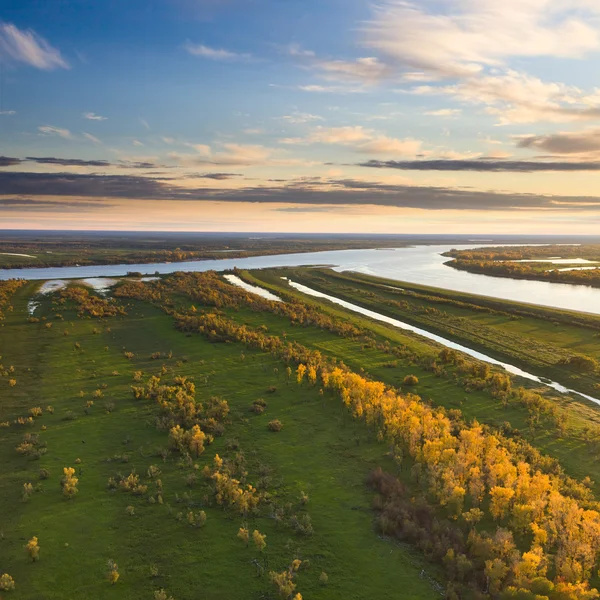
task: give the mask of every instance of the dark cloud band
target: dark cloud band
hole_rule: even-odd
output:
[[[481,158],[474,160],[429,160],[407,161],[386,161],[372,160],[358,164],[357,166],[372,168],[420,171],[459,171],[482,172],[508,172],[513,173],[554,172],[600,171],[600,161],[569,162],[517,161],[511,161]]]
[[[369,205],[430,210],[516,210],[520,209],[563,210],[589,210],[600,211],[600,197],[568,196],[555,196],[477,191],[471,189],[427,186],[398,185],[347,179],[326,179],[313,178],[292,180],[283,185],[273,186],[249,186],[233,189],[213,188],[209,187],[189,189],[173,185],[171,180],[167,178],[127,175],[0,172],[0,194],[28,197],[53,196],[88,198],[114,198],[136,200],[155,200],[244,202],[274,204],[288,204],[302,206]]]

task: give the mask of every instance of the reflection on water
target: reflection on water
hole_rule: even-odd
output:
[[[464,353],[478,360],[504,368],[509,373],[547,386],[563,394],[573,394],[584,398],[600,406],[600,399],[595,398],[568,388],[554,381],[536,376],[508,363],[504,363],[482,353],[427,331],[404,322],[323,293],[288,279],[288,284],[299,291],[311,296],[328,300],[333,303],[352,311],[366,316],[378,321],[386,323],[398,328],[411,331],[424,337],[435,341],[447,347]]]
[[[454,246],[442,245],[382,250],[352,250],[270,256],[189,262],[54,268],[0,270],[0,279],[21,278],[32,279],[82,278],[123,276],[132,270],[150,274],[163,274],[181,271],[227,270],[235,268],[254,269],[280,266],[333,265],[337,271],[354,271],[387,278],[494,297],[503,299],[600,314],[600,289],[585,286],[501,278],[455,270],[444,265],[449,259],[440,255],[452,249],[471,249],[479,246],[471,244]]]
[[[247,291],[258,295],[268,300],[276,302],[281,302],[281,299],[277,296],[266,290],[257,286],[252,285],[244,281],[238,277],[234,275],[225,275],[225,279],[231,283]]]

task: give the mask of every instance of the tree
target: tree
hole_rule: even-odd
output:
[[[414,375],[408,375],[404,378],[403,383],[403,385],[408,386],[414,386],[418,385],[419,381],[418,377]]]
[[[258,530],[254,530],[253,534],[252,535],[253,541],[257,549],[261,552],[266,548],[266,535],[261,534]]]
[[[249,540],[249,531],[247,527],[241,526],[237,534],[238,539],[245,543],[246,546],[248,546]]]
[[[78,492],[77,483],[78,485],[78,478],[75,477],[75,469],[71,467],[65,467],[63,470],[64,475],[60,482],[62,486],[64,496],[69,499],[72,499]]]
[[[40,548],[38,542],[38,538],[34,535],[28,542],[25,547],[26,550],[33,562],[38,561],[39,557]]]
[[[297,370],[297,384],[301,384],[304,378],[307,368],[304,364],[302,364],[302,363],[298,365]]]

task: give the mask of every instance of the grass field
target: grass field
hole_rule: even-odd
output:
[[[172,317],[156,306],[135,300],[117,300],[126,305],[127,315],[101,319],[79,318],[71,302],[60,308],[52,295],[43,296],[36,314],[40,322],[28,322],[27,305],[38,284],[29,282],[16,293],[0,332],[0,422],[9,421],[11,427],[0,429],[0,571],[11,575],[17,585],[10,598],[151,598],[162,588],[176,599],[277,599],[268,571],[284,572],[295,558],[304,561],[294,581],[304,599],[436,598],[443,595],[447,575],[410,546],[379,536],[374,525],[373,496],[365,484],[368,474],[378,467],[394,474],[412,490],[410,468],[398,469],[385,442],[376,442],[376,431],[353,419],[338,398],[311,385],[287,381],[284,362],[238,343],[211,343],[203,336],[176,331]],[[418,386],[409,388],[429,404],[460,410],[468,422],[474,419],[500,430],[509,427],[539,450],[559,460],[566,473],[579,479],[591,476],[594,493],[600,493],[599,449],[586,436],[587,427],[600,424],[597,407],[557,395],[551,400],[568,413],[567,432],[562,434],[548,421],[531,430],[526,408],[514,402],[504,406],[486,390],[468,392],[451,377],[438,377],[413,358],[390,361],[389,352],[313,325],[293,326],[287,317],[238,305],[220,310],[229,320],[280,335],[345,363],[353,370],[402,390],[406,375],[418,376]],[[143,371],[143,379],[162,372],[166,383],[175,375],[193,376],[199,401],[216,395],[228,401],[230,409],[223,434],[194,461],[188,463],[175,453],[165,455],[169,434],[155,429],[156,406],[134,398],[131,389],[136,371]],[[390,327],[290,289],[279,277],[285,274],[341,297],[388,313],[396,293],[380,289],[389,282],[351,276],[340,278],[326,270],[289,269],[246,272],[243,277],[317,307],[322,312],[367,330],[377,343],[405,347],[413,357],[436,356],[442,347],[415,334]],[[409,297],[413,315],[422,315],[431,306],[473,323],[470,332],[514,326],[514,334],[557,348],[596,349],[589,330],[578,324],[548,325],[540,315],[513,320],[505,314],[483,313],[437,300]],[[258,514],[246,517],[216,504],[211,483],[200,473],[216,456],[242,462],[246,481],[269,493]],[[134,472],[150,490],[139,497],[108,487],[109,478],[119,479]],[[48,451],[36,460],[15,451],[27,433],[37,433]],[[64,467],[75,467],[79,491],[72,501],[63,497],[60,481]],[[264,553],[237,538],[241,524],[268,536]],[[313,535],[303,535],[290,526],[290,516],[311,517]],[[30,427],[12,423],[38,405],[44,412]],[[32,562],[23,546],[35,535],[40,540],[40,561]],[[186,516],[189,510],[206,512],[206,524],[200,528],[189,526]],[[120,578],[113,587],[107,579],[109,559],[117,562]],[[257,416],[248,409],[258,397],[267,400],[266,413]],[[175,308],[189,311],[191,298],[173,293]],[[163,503],[153,502],[157,476],[162,481]],[[266,427],[275,418],[284,424],[277,434]],[[285,507],[283,523],[275,519],[276,507]],[[23,485],[31,482],[34,492],[23,498]],[[382,297],[378,306],[372,298],[373,289]],[[50,478],[40,479],[40,469],[48,470]],[[150,477],[152,464],[162,472]]]
[[[377,466],[393,467],[386,450],[362,424],[352,421],[336,401],[320,398],[316,389],[285,384],[283,375],[274,372],[277,363],[268,355],[227,344],[211,344],[199,336],[187,337],[173,329],[171,318],[149,305],[133,302],[128,315],[103,322],[77,318],[73,311],[64,312],[64,322],[52,318],[49,299],[39,309],[53,325],[27,322],[26,306],[33,283],[19,291],[0,335],[0,352],[5,369],[14,366],[15,387],[1,377],[1,420],[12,420],[38,405],[45,411],[30,429],[4,428],[0,441],[1,570],[12,576],[17,584],[11,598],[153,598],[153,591],[164,588],[177,599],[276,598],[267,576],[259,577],[253,561],[268,562],[267,570],[283,571],[295,557],[307,561],[297,576],[297,587],[305,598],[398,598],[433,598],[438,594],[431,581],[444,578],[409,548],[378,537],[372,528],[371,496],[364,484],[366,475]],[[216,394],[228,400],[232,411],[225,432],[196,462],[201,467],[212,462],[214,455],[231,456],[238,444],[246,459],[249,481],[255,483],[266,472],[270,479],[269,490],[278,502],[292,504],[291,511],[310,514],[315,531],[311,537],[301,536],[270,518],[268,506],[248,524],[268,536],[264,557],[236,537],[242,518],[215,505],[201,476],[191,489],[185,481],[192,469],[179,465],[175,455],[163,460],[156,451],[166,446],[166,434],[153,426],[153,407],[135,400],[130,391],[133,372],[158,373],[163,363],[177,373],[195,377],[199,398]],[[145,482],[149,465],[159,466],[164,489],[164,505],[150,504],[146,499],[107,489],[108,477],[136,471]],[[15,452],[25,432],[38,432],[48,452],[36,461]],[[79,492],[74,500],[64,500],[59,483],[63,467],[76,467]],[[206,510],[207,522],[201,530],[175,518],[189,507]],[[40,539],[40,560],[32,564],[23,547],[34,534]],[[117,562],[121,578],[114,587],[106,580],[108,559]],[[257,397],[268,399],[266,414],[256,417],[247,409]],[[265,424],[276,417],[285,425],[280,433],[269,432]],[[21,499],[24,482],[39,488],[26,503]],[[104,383],[106,387],[86,415],[84,405]],[[172,358],[153,362],[151,352],[173,352]],[[305,507],[298,502],[301,491],[311,498]],[[50,472],[50,479],[39,480],[42,467]],[[326,586],[319,582],[322,571],[330,577]],[[131,361],[124,357],[124,348],[136,355]],[[104,403],[114,403],[114,411],[107,413]],[[268,386],[277,386],[276,393],[265,394]],[[134,506],[135,515],[127,515],[126,506]],[[316,343],[334,344],[333,338]]]
[[[283,286],[279,277],[283,275],[321,291],[426,329],[485,352],[498,359],[507,361],[591,395],[597,394],[600,387],[600,371],[580,373],[561,363],[576,355],[585,355],[600,361],[600,319],[592,315],[578,315],[568,312],[490,299],[367,276],[360,274],[338,273],[328,269],[284,269],[257,271],[254,276],[272,285]]]

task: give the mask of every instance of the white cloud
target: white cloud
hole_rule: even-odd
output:
[[[101,116],[96,114],[92,112],[86,112],[82,114],[83,118],[89,120],[102,121],[107,120],[107,117]]]
[[[448,117],[452,117],[460,115],[463,111],[460,109],[441,109],[435,110],[425,112],[424,114],[429,116]]]
[[[313,84],[309,84],[307,85],[301,85],[297,87],[298,90],[311,93],[334,93],[338,94],[359,93],[366,91],[363,87],[332,86],[325,86]]]
[[[591,17],[600,15],[600,3],[583,0],[474,0],[446,0],[442,10],[435,11],[433,2],[422,1],[418,3],[401,0],[389,0],[375,10],[375,17],[365,25],[366,45],[381,52],[407,69],[426,73],[433,77],[467,77],[479,72],[486,66],[501,66],[511,57],[535,57],[548,56],[566,58],[580,58],[600,47],[600,35]]]
[[[224,61],[247,60],[252,58],[250,54],[242,53],[241,54],[223,49],[212,48],[202,44],[194,44],[188,41],[184,46],[189,54],[216,61]]]
[[[391,75],[391,68],[376,57],[363,57],[354,61],[336,60],[315,60],[311,65],[323,79],[340,82],[368,84],[375,84]]]
[[[449,85],[426,85],[413,88],[408,93],[419,95],[447,95],[458,101],[470,104],[478,104],[485,107],[485,112],[498,118],[501,125],[513,123],[531,123],[539,121],[564,122],[583,120],[591,120],[600,118],[600,93],[597,89],[593,94],[586,94],[578,88],[560,83],[545,82],[537,77],[511,70],[499,73],[465,78]]]
[[[137,140],[133,140],[132,143],[134,146],[143,147],[144,145],[141,141]]]
[[[314,51],[304,49],[298,44],[290,44],[284,48],[289,55],[296,57],[307,58],[314,58],[316,55]]]
[[[52,126],[46,125],[48,126],[43,126],[37,127],[41,134],[46,135],[55,135],[67,139],[72,140],[73,136],[69,130]]]
[[[326,144],[339,145],[350,148],[357,152],[367,154],[410,155],[420,153],[422,144],[420,141],[409,138],[403,139],[391,138],[361,126],[346,126],[333,128],[317,127],[309,136],[302,138],[287,138],[280,140],[282,144],[295,145]]]
[[[0,110],[0,115],[8,116],[12,116],[17,114],[17,112],[13,110],[2,110],[1,112]]]
[[[194,149],[198,154],[205,157],[209,157],[213,151],[209,145],[203,144],[184,143],[184,145]]]
[[[96,137],[89,133],[85,132],[83,132],[82,135],[87,139],[92,142],[96,144],[100,144],[103,142]]]
[[[24,63],[42,70],[52,70],[58,68],[68,69],[70,67],[66,60],[62,57],[60,51],[52,47],[47,41],[32,30],[20,30],[15,25],[7,23],[0,23],[0,57],[12,61]]]
[[[142,118],[139,119],[139,120],[143,127],[149,130],[150,128],[150,126],[146,120]]]
[[[289,115],[286,115],[278,118],[293,124],[302,124],[314,121],[320,121],[324,120],[323,117],[317,115],[313,115],[309,113],[304,113],[295,111]]]

